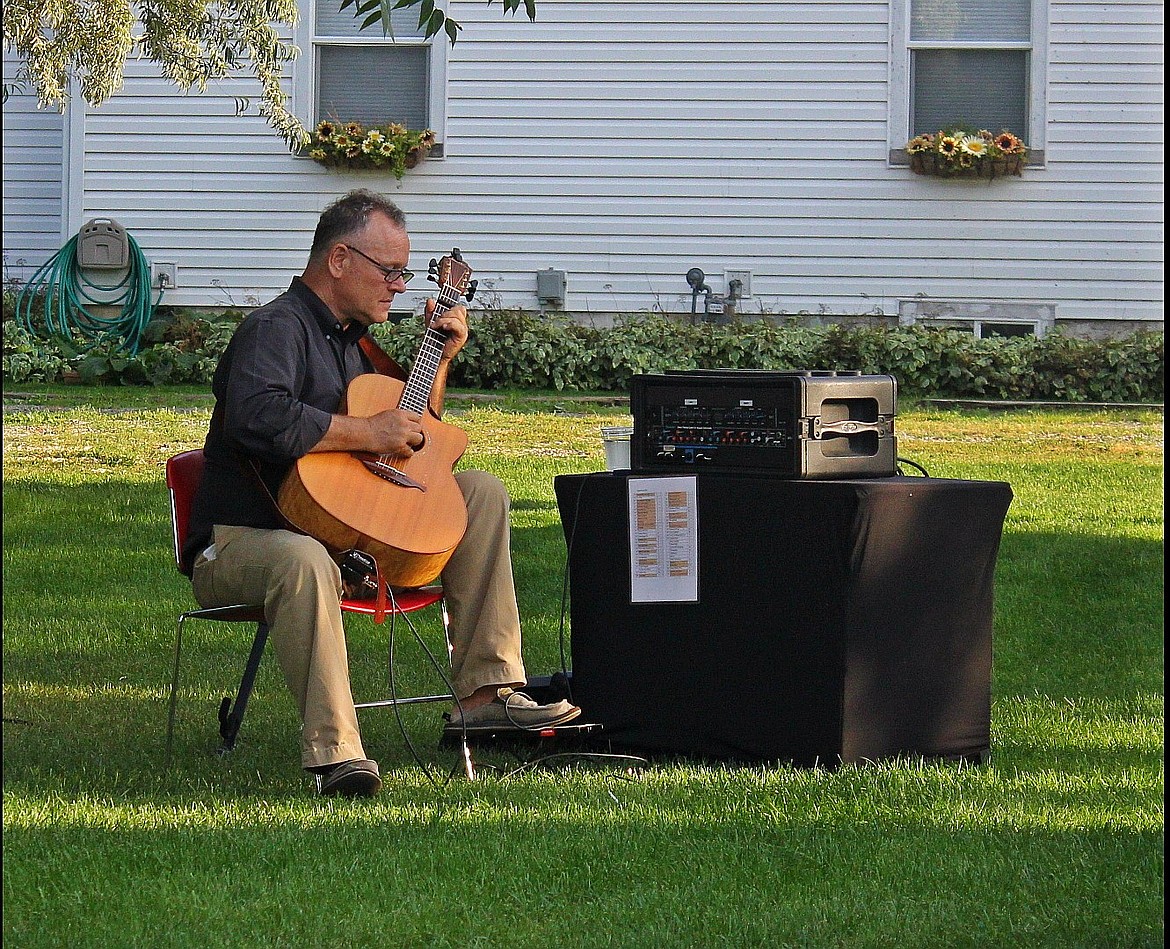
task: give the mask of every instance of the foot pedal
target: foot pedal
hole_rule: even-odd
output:
[[[470,726],[465,730],[468,744],[516,744],[527,745],[570,740],[584,740],[595,737],[603,730],[600,724],[571,722],[565,724],[536,729],[521,729],[503,726]],[[462,730],[456,726],[448,725],[443,730],[440,740],[440,747],[457,747],[462,739]]]

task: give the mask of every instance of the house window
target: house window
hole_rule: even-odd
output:
[[[977,320],[941,320],[926,322],[921,324],[931,329],[949,329],[970,332],[977,338],[1043,336],[1043,330],[1038,323],[1031,321],[1008,322],[1004,321],[985,321]]]
[[[1034,322],[1005,322],[975,321],[974,331],[979,338],[986,338],[998,336],[1009,337],[1040,336],[1042,332],[1038,324]]]
[[[902,148],[911,136],[957,125],[996,132],[1006,128],[1021,136],[1030,147],[1029,162],[1033,165],[1043,163],[1045,108],[1047,4],[1033,0],[904,0],[893,5],[896,15],[892,18],[890,158],[900,164],[907,160]]]
[[[382,125],[393,121],[417,130],[430,128],[441,143],[445,129],[446,34],[425,41],[417,23],[417,12],[401,10],[392,13],[393,37],[384,34],[379,24],[360,30],[361,18],[354,18],[352,5],[341,11],[337,0],[318,0],[312,20],[311,55],[301,55],[311,73],[312,103],[302,110],[313,126],[324,120]],[[438,145],[431,153],[433,158],[442,153]]]
[[[911,300],[900,300],[898,310],[899,325],[908,326],[918,325],[926,328],[960,330],[972,333],[978,338],[1013,336],[1043,336],[1054,327],[1055,307],[1051,304],[1010,301],[936,299],[918,297]]]

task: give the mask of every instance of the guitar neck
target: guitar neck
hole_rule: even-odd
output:
[[[444,346],[449,337],[447,333],[428,325],[418,352],[407,378],[398,408],[420,414],[425,413],[438,370]],[[431,323],[457,303],[459,296],[457,291],[449,285],[443,285],[438,290],[435,307],[431,317]]]

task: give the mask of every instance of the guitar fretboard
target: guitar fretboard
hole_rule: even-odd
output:
[[[444,346],[448,338],[447,333],[428,326],[418,353],[409,373],[398,407],[404,410],[422,414],[426,411],[430,395],[437,373]],[[449,285],[441,285],[436,296],[436,305],[432,314],[431,323],[459,301],[459,292]]]

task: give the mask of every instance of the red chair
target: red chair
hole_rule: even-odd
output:
[[[225,696],[219,709],[220,731],[223,742],[219,751],[226,752],[233,748],[246,710],[268,635],[268,629],[262,605],[238,604],[220,607],[191,610],[178,615],[177,629],[167,726],[167,753],[169,758],[173,738],[184,624],[191,619],[224,622],[254,622],[258,626],[235,700]],[[199,448],[172,456],[166,463],[166,483],[170,494],[175,561],[179,571],[183,571],[181,557],[186,538],[192,504],[204,471],[204,452]],[[435,585],[417,589],[395,592],[393,599],[387,600],[386,615],[411,613],[436,605],[441,614],[449,661],[451,645],[446,607],[441,586]],[[399,698],[354,704],[359,709],[453,700],[451,692],[439,694]],[[376,613],[376,601],[344,598],[341,602],[342,612],[372,615]],[[471,777],[469,758],[465,752],[465,767]]]

